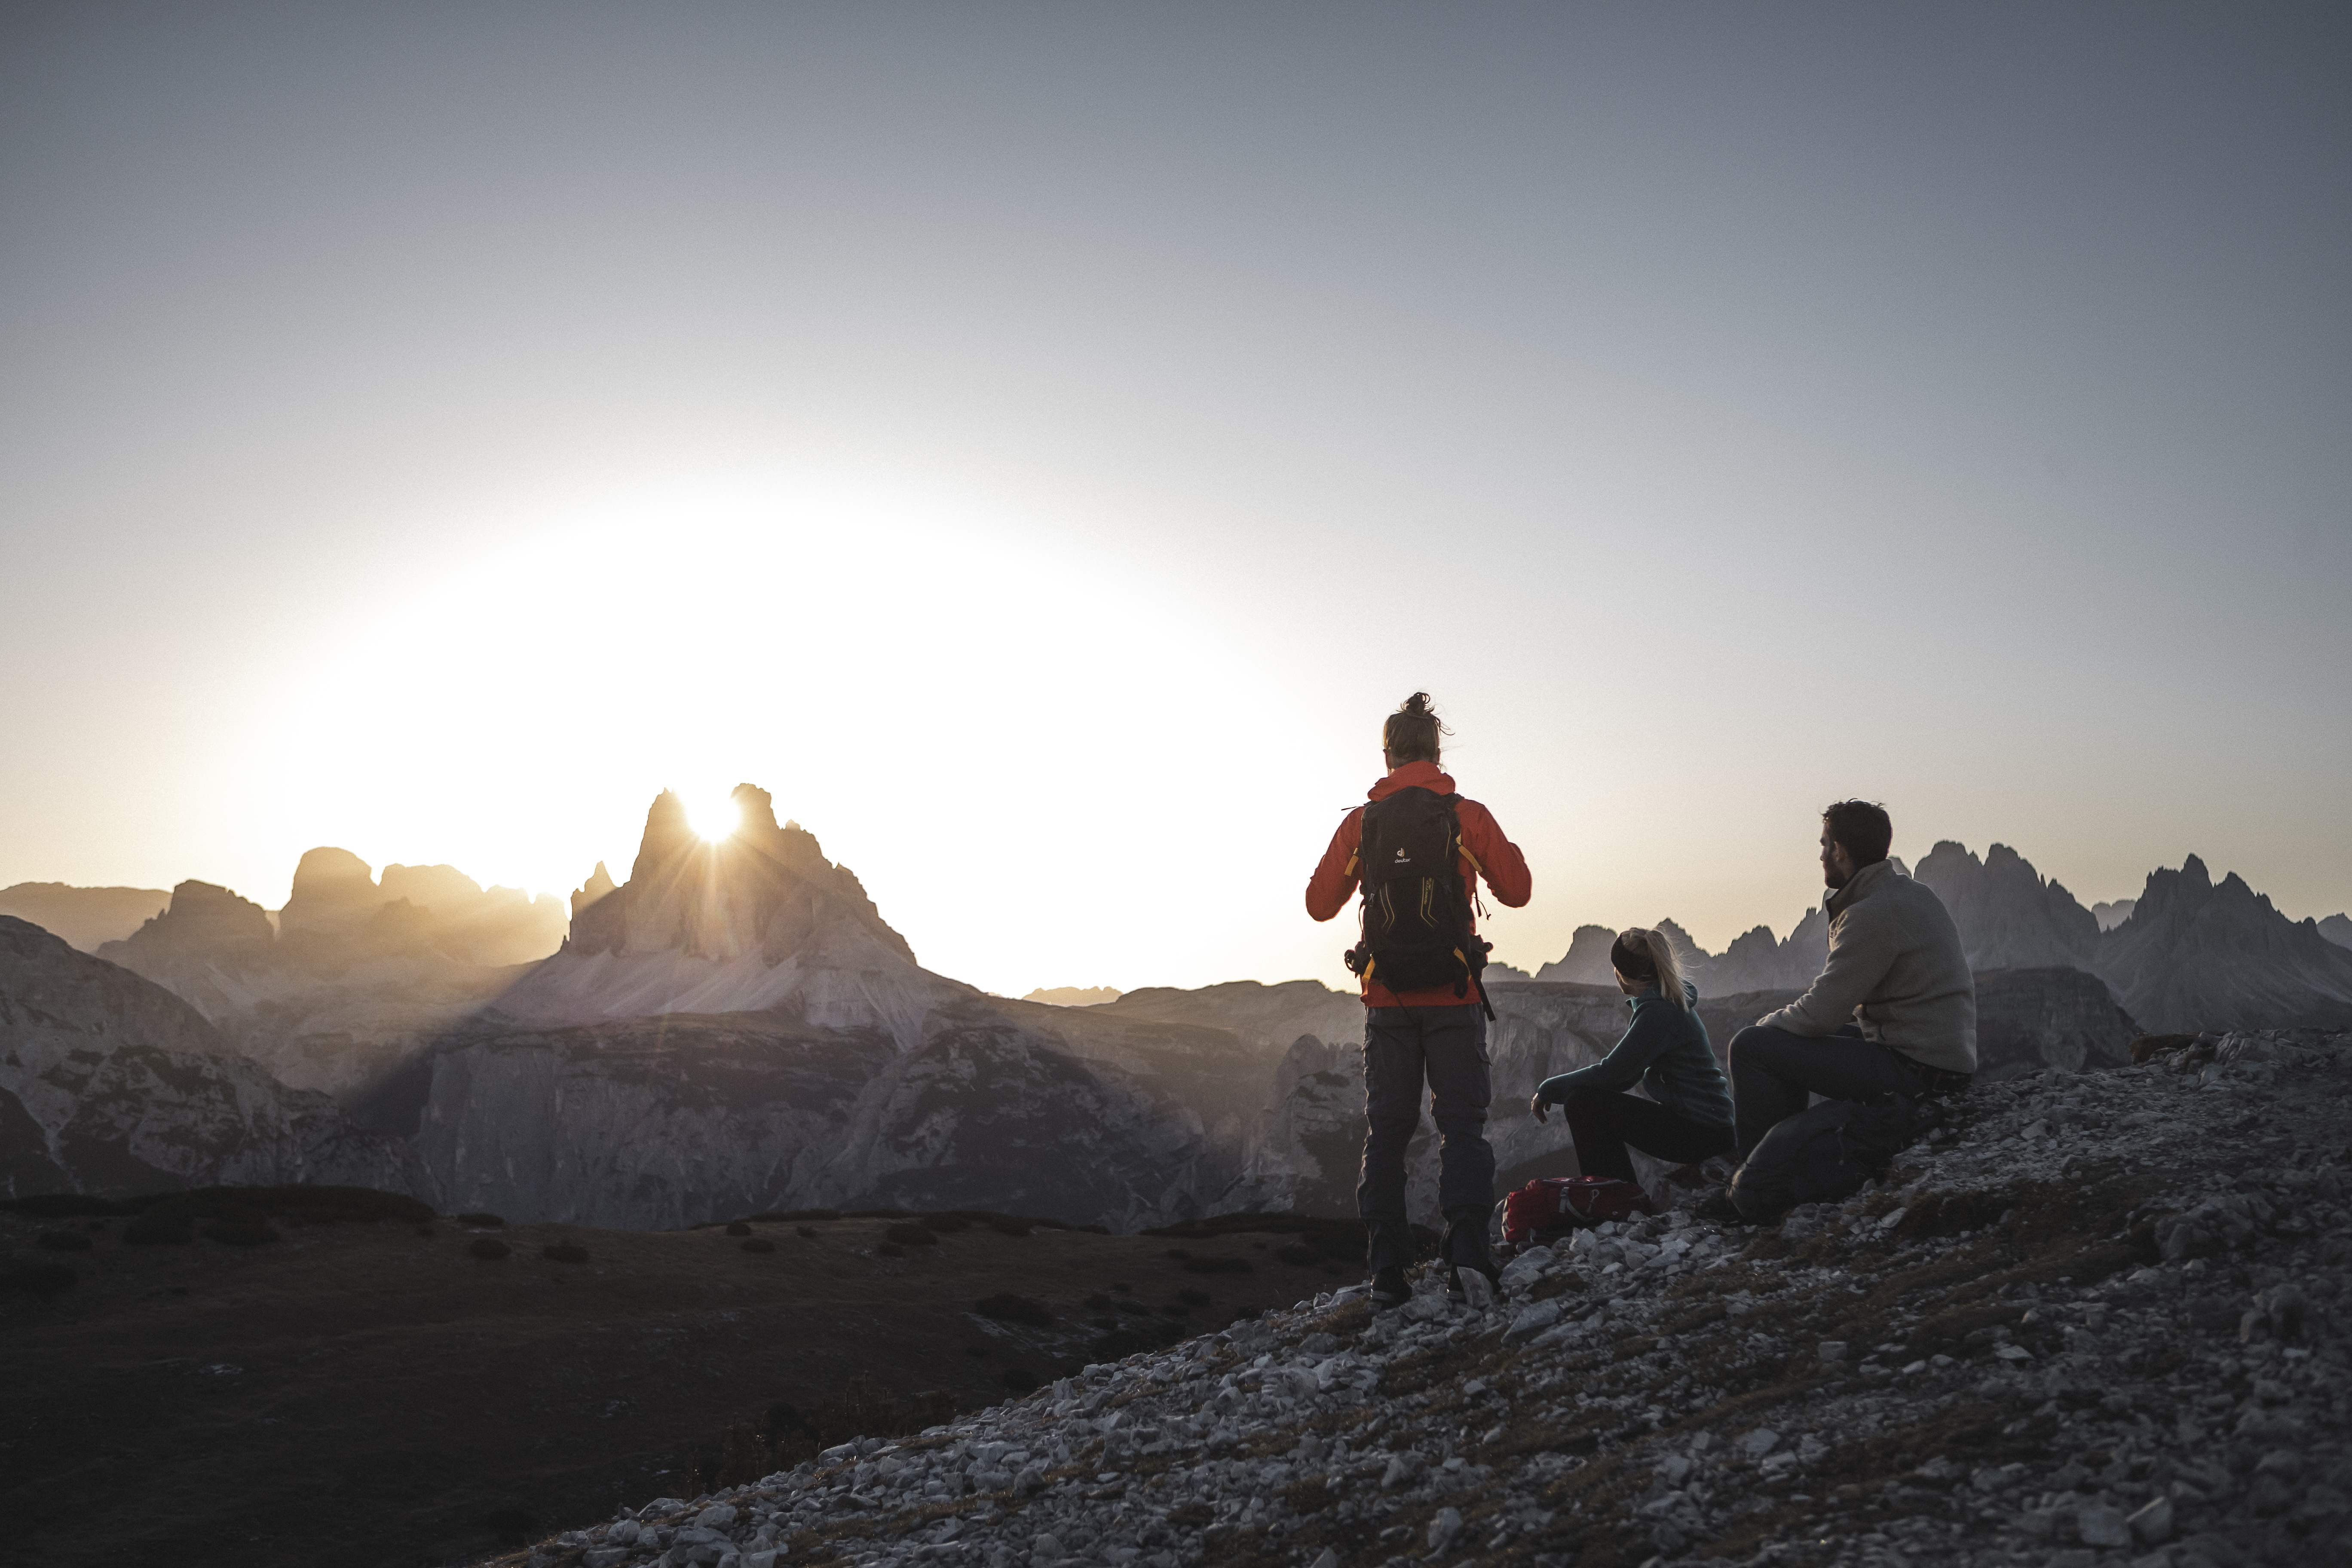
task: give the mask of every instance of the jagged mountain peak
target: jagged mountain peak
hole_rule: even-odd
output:
[[[1995,842],[1981,861],[1959,842],[1939,841],[1917,867],[1915,879],[1936,892],[1952,914],[1971,967],[1981,970],[2057,966],[2089,968],[2100,941],[2097,919],[2056,881],[2044,879],[2033,865],[2013,847]]]
[[[574,890],[571,896],[571,906],[573,918],[576,921],[583,911],[615,890],[617,884],[614,881],[604,862],[599,859],[581,888]]]
[[[724,962],[756,954],[771,966],[800,954],[823,932],[850,930],[913,964],[912,948],[884,920],[852,871],[826,861],[817,837],[795,825],[779,825],[768,792],[745,783],[732,792],[740,816],[736,829],[720,839],[705,840],[692,828],[680,797],[666,789],[652,802],[628,883],[577,910],[578,922],[565,951],[575,952],[671,952]]]
[[[2352,1023],[2352,952],[2327,941],[2315,921],[2291,921],[2233,870],[2215,883],[2202,860],[2191,854],[2179,869],[2152,870],[2129,918],[2103,935],[2096,967],[2144,1026],[2164,1031]]]
[[[853,871],[827,860],[816,837],[794,823],[778,823],[769,792],[745,783],[732,792],[740,820],[723,838],[705,839],[693,829],[681,797],[667,788],[654,798],[628,880],[591,900],[575,896],[573,929],[562,952],[499,1000],[499,1009],[520,1020],[581,1022],[679,1012],[720,1013],[799,1006],[814,1023],[883,1025],[903,1040],[916,1037],[924,1011],[946,996],[969,994],[969,989],[920,970],[906,938],[887,924]]]
[[[98,955],[113,963],[135,965],[142,957],[217,952],[234,957],[268,949],[276,938],[268,912],[261,906],[219,885],[189,879],[173,887],[166,909],[146,921],[129,937],[101,945]]]

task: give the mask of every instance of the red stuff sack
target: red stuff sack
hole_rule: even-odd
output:
[[[1513,1247],[1524,1247],[1540,1232],[1570,1227],[1587,1227],[1656,1212],[1654,1205],[1638,1184],[1604,1176],[1537,1178],[1504,1199],[1503,1240]]]

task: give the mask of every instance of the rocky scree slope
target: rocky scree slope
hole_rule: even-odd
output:
[[[360,1131],[323,1095],[289,1089],[255,1063],[232,1055],[213,1026],[179,997],[124,969],[86,954],[28,922],[0,916],[0,1192],[9,1196],[109,1190],[148,1192],[187,1186],[309,1183],[355,1185],[419,1195],[428,1188],[420,1162],[404,1144]]]
[[[2352,1171],[2347,1168],[2352,1035],[2294,1031],[2142,1042],[2140,1064],[2086,1075],[2050,1070],[1972,1090],[1934,1139],[1849,1203],[1800,1208],[1769,1231],[1719,1227],[1681,1213],[1587,1233],[1512,1261],[1505,1308],[1484,1314],[1449,1307],[1433,1278],[1402,1310],[1375,1318],[1348,1289],[1161,1352],[1132,1356],[907,1440],[847,1443],[793,1470],[698,1499],[660,1498],[501,1562],[538,1568],[938,1563],[1024,1568],[1067,1563],[1339,1564],[1454,1561],[1552,1565],[1904,1562],[2194,1568],[2338,1562],[2352,1541]]]

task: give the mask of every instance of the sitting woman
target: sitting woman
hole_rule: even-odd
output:
[[[1632,1021],[1624,1035],[1600,1062],[1543,1080],[1529,1103],[1538,1121],[1548,1120],[1547,1106],[1562,1105],[1583,1175],[1636,1180],[1627,1145],[1659,1158],[1692,1165],[1731,1152],[1734,1145],[1734,1110],[1728,1086],[1695,1006],[1696,991],[1684,977],[1671,942],[1659,932],[1634,928],[1618,936],[1610,954],[1619,984],[1631,999]],[[1647,1100],[1626,1092],[1638,1083],[1647,1087]]]

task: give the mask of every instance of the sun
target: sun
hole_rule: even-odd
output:
[[[688,797],[685,804],[688,824],[697,836],[707,842],[716,842],[730,837],[740,826],[740,810],[730,796]]]

